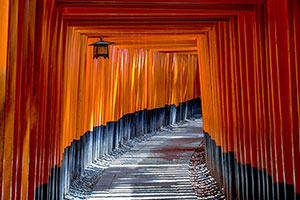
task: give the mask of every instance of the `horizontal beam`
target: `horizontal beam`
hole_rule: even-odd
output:
[[[84,20],[77,21],[69,20],[65,20],[69,26],[74,26],[76,30],[87,29],[91,29],[94,27],[100,27],[98,28],[107,27],[132,27],[130,26],[139,27],[164,27],[162,28],[169,27],[175,27],[173,26],[180,27],[210,27],[214,26],[215,22],[201,21],[136,21],[138,20],[130,21],[119,21],[121,20],[116,21],[110,20],[112,21],[102,20],[103,21],[95,20],[96,21]]]
[[[119,45],[120,44],[114,45],[118,48],[131,48],[148,49],[159,48],[166,49],[170,47],[173,48],[197,48],[197,45],[195,44],[177,44],[173,43],[175,44],[129,44],[125,45],[121,44]]]
[[[212,4],[262,4],[266,1],[264,0],[129,0],[131,1],[121,0],[108,1],[104,0],[57,0],[57,2],[61,4],[68,3],[92,4],[96,3],[101,4],[163,4],[174,4],[178,5],[195,4],[214,5]]]
[[[158,51],[161,53],[175,53],[181,55],[198,55],[198,51]]]
[[[191,51],[196,51],[199,49],[196,47],[159,47],[157,48],[144,48],[147,49],[151,49],[153,51],[169,52],[182,52],[182,51],[186,52]]]
[[[60,5],[64,8],[72,9],[78,7],[83,8],[81,9],[90,8],[101,7],[101,9],[112,8],[118,8],[124,9],[128,8],[133,9],[146,9],[144,8],[151,9],[159,9],[166,8],[170,10],[190,10],[188,9],[195,10],[216,10],[214,11],[220,10],[218,11],[225,10],[239,10],[237,11],[253,10],[253,4],[212,4],[214,5],[198,4],[193,3],[187,4],[166,4],[162,3],[156,4],[148,4],[146,5],[142,3],[130,4],[107,4],[101,3],[103,4],[97,3],[82,4],[78,3],[69,3]]]
[[[191,32],[206,31],[211,29],[211,27],[185,27],[187,26],[171,27],[162,26],[158,27],[104,27],[106,28],[100,27],[94,27],[75,29],[78,32],[85,32],[87,33],[91,31],[106,32],[132,32],[134,31],[143,33],[146,32],[156,32],[154,33],[161,32],[174,32],[172,31],[181,32]]]
[[[112,16],[108,15],[104,15],[90,16],[80,15],[76,16],[74,15],[64,16],[64,21],[69,22],[83,22],[81,23],[90,22],[96,22],[98,23],[103,21],[104,22],[113,21],[117,22],[132,21],[140,21],[138,22],[147,21],[152,21],[150,22],[159,21],[171,21],[180,23],[183,21],[205,22],[212,22],[227,21],[231,18],[237,15],[228,15],[224,16],[216,15],[203,15],[199,16],[191,15],[190,16],[184,15],[180,15],[174,16],[170,15],[160,16],[151,16],[147,15],[141,16],[133,16],[129,14],[121,16],[117,15]]]
[[[127,41],[129,40],[118,41],[114,40],[115,44],[122,45],[197,45],[197,44],[196,40],[187,40],[179,39],[177,40],[170,40],[162,41],[164,40],[159,41],[151,40],[147,40],[141,41],[137,40]]]
[[[175,34],[167,33],[166,34],[160,33],[151,33],[153,34],[147,33],[143,34],[139,33],[140,34],[128,33],[108,33],[109,34],[101,33],[92,33],[86,34],[88,37],[93,38],[100,38],[98,37],[108,38],[109,36],[116,37],[121,37],[128,38],[129,36],[133,36],[139,37],[143,36],[143,37],[147,36],[151,37],[149,36],[165,37],[172,36],[172,35],[179,38],[181,36],[182,38],[187,37],[198,37],[201,35],[205,34],[207,32],[202,32],[200,33],[190,33],[192,34],[184,33],[173,33]]]
[[[101,33],[92,33],[86,34],[88,37],[93,38],[99,38],[100,36],[104,38],[115,37],[124,37],[125,39],[131,37],[137,37],[137,38],[141,37],[145,37],[149,36],[149,37],[153,36],[160,37],[169,37],[173,36],[179,38],[191,37],[195,37],[195,38],[200,36],[206,33],[204,31],[203,33],[193,34],[182,33],[182,34],[177,33],[172,34],[168,33],[164,34],[160,33],[151,33],[153,34],[147,33],[143,34],[123,33],[124,34],[116,33],[107,33],[109,34]]]
[[[182,40],[187,40],[196,41],[197,37],[199,37],[199,35],[195,36],[179,36],[175,35],[159,36],[133,36],[131,35],[127,37],[109,36],[103,37],[104,40],[110,40],[116,42],[126,42],[130,41],[139,42],[152,41],[156,42],[163,41],[176,42]],[[92,37],[88,39],[90,40],[89,41],[95,42],[99,39],[94,37]]]
[[[237,11],[227,10],[213,11],[209,10],[187,9],[183,10],[157,9],[137,9],[129,8],[125,9],[117,8],[118,9],[112,8],[106,8],[106,9],[94,7],[95,8],[85,8],[78,7],[74,8],[64,8],[63,11],[63,16],[74,15],[78,16],[80,15],[91,16],[116,15],[121,16],[130,14],[132,16],[137,16],[135,15],[142,16],[148,15],[159,16],[163,16],[172,14],[172,16],[181,15],[185,15],[189,16],[192,15],[196,16],[209,15],[233,15],[237,14]]]
[[[209,27],[213,27],[213,25],[211,22],[210,24],[206,23],[207,24],[203,24],[193,25],[194,24],[184,25],[179,24],[177,25],[146,25],[142,24],[137,26],[136,24],[126,25],[114,25],[108,26],[110,25],[88,26],[77,26],[73,28],[77,31],[97,30],[123,30],[121,31],[130,30],[159,30],[163,29],[168,30],[174,30],[183,29],[183,28],[187,30],[201,30],[206,29]]]
[[[204,32],[208,31],[212,28],[207,27],[209,28],[194,29],[196,30],[188,29],[172,29],[174,30],[166,29],[154,29],[144,30],[140,29],[136,30],[134,29],[108,30],[105,29],[101,30],[78,30],[75,32],[86,34],[112,34],[155,34],[183,34],[181,33],[190,34],[200,34]]]
[[[73,26],[87,26],[108,25],[120,25],[129,24],[127,25],[136,24],[150,24],[159,25],[184,24],[194,24],[196,25],[216,23],[210,19],[212,19],[211,15],[207,20],[203,16],[192,19],[189,18],[181,19],[170,18],[165,20],[163,19],[155,18],[151,20],[147,20],[144,18],[135,18],[134,20],[130,20],[130,22],[128,19],[112,17],[108,16],[108,18],[102,18],[101,21],[99,19],[87,18],[77,18],[73,17],[73,18],[70,17],[64,18],[64,22],[65,22]],[[223,17],[217,16],[219,17],[213,17],[216,18],[225,18]]]

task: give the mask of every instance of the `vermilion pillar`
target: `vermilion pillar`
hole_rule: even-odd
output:
[[[241,198],[246,199],[299,199],[298,181],[299,177],[299,136],[297,110],[297,97],[299,89],[297,79],[297,60],[296,56],[299,48],[296,32],[297,16],[299,12],[299,3],[294,1],[268,1],[264,6],[255,6],[252,11],[241,13],[227,22],[218,22],[210,33],[199,39],[200,75],[201,80],[204,126],[204,130],[208,132],[207,141],[208,164],[217,178],[220,184],[224,187],[229,199]],[[208,54],[206,49],[210,49]]]

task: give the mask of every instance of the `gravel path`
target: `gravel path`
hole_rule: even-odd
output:
[[[206,158],[205,157],[205,145],[203,140],[197,148],[194,153],[190,162],[190,172],[192,184],[193,188],[197,195],[200,200],[225,200],[225,195],[219,190],[219,186],[215,180],[211,175],[210,171],[209,171],[205,162]]]

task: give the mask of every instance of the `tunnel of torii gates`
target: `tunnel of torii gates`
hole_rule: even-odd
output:
[[[85,167],[126,140],[190,116],[196,112],[196,105],[201,101],[208,167],[225,192],[227,199],[300,199],[300,150],[299,146],[300,108],[300,0],[118,0],[111,1],[91,0],[0,0],[0,195],[0,199],[60,199],[68,192],[71,180],[82,173]],[[87,45],[99,40],[99,36],[115,44],[110,46],[110,59],[93,59],[93,48]]]

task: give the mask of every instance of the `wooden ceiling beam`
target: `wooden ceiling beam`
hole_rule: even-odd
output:
[[[127,41],[129,40],[123,41],[125,40],[121,41],[114,40],[115,43],[121,45],[197,45],[197,44],[196,40],[187,40],[182,39],[178,40],[163,40],[159,41],[147,40],[139,41],[141,40],[137,40]]]
[[[138,25],[140,26],[134,25],[114,25],[108,26],[110,25],[88,26],[76,26],[73,28],[77,31],[97,30],[130,30],[128,29],[133,30],[131,29],[138,30],[163,30],[161,29],[174,30],[183,29],[183,28],[187,30],[201,30],[206,29],[209,27],[213,27],[213,24],[197,25],[190,25],[192,24],[187,25],[183,25],[179,24],[181,25]]]
[[[184,51],[185,52],[192,51],[196,51],[199,49],[196,47],[168,47],[166,48],[159,47],[155,48],[151,48],[151,50],[155,51],[166,52],[180,52]]]
[[[161,53],[176,53],[178,55],[198,55],[198,51],[158,51]]]
[[[189,49],[190,47],[171,47],[173,48],[169,47],[147,47],[131,46],[125,46],[123,47],[116,47],[119,49],[140,49],[156,51],[163,52],[182,52],[182,51],[186,52],[194,52],[196,48],[191,47],[192,49],[189,51]]]
[[[177,52],[183,54],[197,54],[197,47],[196,38],[201,36],[212,29],[215,23],[221,21],[226,21],[242,12],[252,11],[255,4],[263,4],[265,0],[166,0],[132,0],[128,1],[122,0],[107,1],[101,0],[57,0],[58,3],[63,13],[63,18],[65,25],[74,27],[77,32],[88,36],[89,42],[98,40],[100,36],[109,41],[116,42],[115,46],[119,48],[144,48],[162,52]]]
[[[121,44],[117,44],[113,45],[116,46],[118,48],[139,48],[143,49],[148,48],[170,48],[168,47],[175,48],[197,48],[197,44],[167,44],[161,43],[159,44],[155,43],[153,44],[127,44],[125,45]]]
[[[106,21],[106,20],[99,22],[97,19],[96,21],[84,20],[77,21],[71,20],[65,20],[68,24],[70,26],[74,26],[76,30],[87,29],[93,29],[93,27],[100,27],[98,28],[107,27],[132,27],[130,26],[139,27],[154,27],[154,26],[166,28],[164,27],[175,27],[173,26],[180,27],[210,27],[214,26],[215,22],[201,21],[118,21]]]
[[[197,37],[199,37],[199,35],[195,36],[186,35],[184,36],[173,35],[161,36],[160,35],[156,36],[150,35],[152,36],[139,36],[129,35],[128,37],[112,36],[107,36],[102,38],[105,40],[110,40],[116,42],[129,42],[127,41],[136,42],[146,42],[144,41],[151,42],[157,42],[166,41],[175,43],[182,40],[184,41],[185,40],[196,41]],[[99,38],[91,37],[90,36],[89,41],[93,42],[97,42],[95,41]]]
[[[120,15],[124,15],[128,14],[135,15],[166,15],[170,14],[175,15],[213,15],[218,14],[223,15],[227,15],[238,14],[236,13],[240,11],[238,10],[220,10],[198,9],[159,9],[137,8],[112,8],[92,7],[67,7],[62,9],[64,17],[65,16],[70,15],[101,15],[106,14],[111,15],[115,14]]]
[[[133,4],[111,4],[101,3],[103,4],[97,3],[82,4],[78,3],[68,3],[64,4],[61,4],[61,7],[71,9],[75,8],[79,8],[79,7],[84,9],[86,8],[90,8],[101,7],[101,9],[107,9],[105,8],[113,9],[111,8],[120,9],[124,9],[128,8],[133,9],[146,9],[144,8],[151,9],[159,9],[166,8],[170,10],[202,10],[231,10],[240,11],[253,10],[253,4],[214,4],[210,5],[204,4],[197,4],[193,3],[187,4],[162,4],[164,3],[156,4],[146,4],[146,5],[142,3],[138,4],[139,3]]]
[[[168,37],[173,36],[179,38],[191,37],[195,37],[195,38],[200,36],[206,33],[204,32],[200,32],[197,34],[193,33],[195,34],[180,33],[182,34],[176,33],[171,34],[169,33],[164,34],[160,33],[151,33],[153,34],[148,33],[143,34],[127,33],[129,34],[111,33],[106,34],[102,33],[92,33],[86,34],[88,37],[93,38],[99,38],[100,36],[104,38],[115,37],[121,37],[125,38],[134,37],[140,38],[138,37],[145,37],[149,36],[149,37],[153,36],[160,37]]]
[[[237,11],[228,11],[224,10],[220,11],[200,10],[194,9],[175,10],[165,9],[149,9],[145,8],[137,9],[129,8],[131,9],[125,9],[121,8],[115,9],[108,8],[106,9],[97,7],[87,8],[75,7],[77,8],[63,8],[63,16],[67,21],[76,19],[82,23],[83,23],[83,20],[97,20],[102,21],[106,20],[123,21],[123,23],[126,21],[154,21],[180,21],[185,20],[190,18],[191,21],[203,20],[212,21],[212,20],[219,21],[224,20],[219,18],[221,17],[227,19],[237,14]]]
[[[192,15],[190,16],[184,15],[186,16],[181,16],[177,15],[176,17],[171,15],[167,16],[131,16],[133,15],[119,16],[118,15],[112,16],[105,15],[99,16],[101,15],[95,16],[89,16],[82,15],[78,16],[65,16],[63,20],[67,22],[71,21],[76,22],[81,22],[83,23],[87,21],[93,22],[97,21],[98,22],[113,21],[117,22],[132,21],[142,22],[143,21],[170,21],[177,22],[179,23],[184,21],[207,22],[212,22],[227,21],[231,18],[235,16],[236,15],[226,15],[222,16],[218,15],[208,15],[196,16]]]
[[[112,30],[104,29],[100,29],[92,30],[94,29],[88,30],[77,30],[77,32],[85,34],[91,34],[95,33],[97,34],[101,33],[102,34],[106,34],[106,35],[111,33],[114,34],[157,34],[172,34],[176,33],[183,34],[181,33],[193,34],[197,34],[205,32],[210,30],[212,28],[208,27],[206,28],[190,29],[132,29],[118,29]]]
[[[112,0],[114,1],[106,0],[58,0],[56,1],[60,4],[72,3],[89,4],[96,4],[94,3],[101,4],[142,4],[140,3],[147,4],[174,4],[178,5],[195,4],[213,5],[216,4],[262,4],[266,1],[264,0],[128,0],[130,1],[122,0]]]

